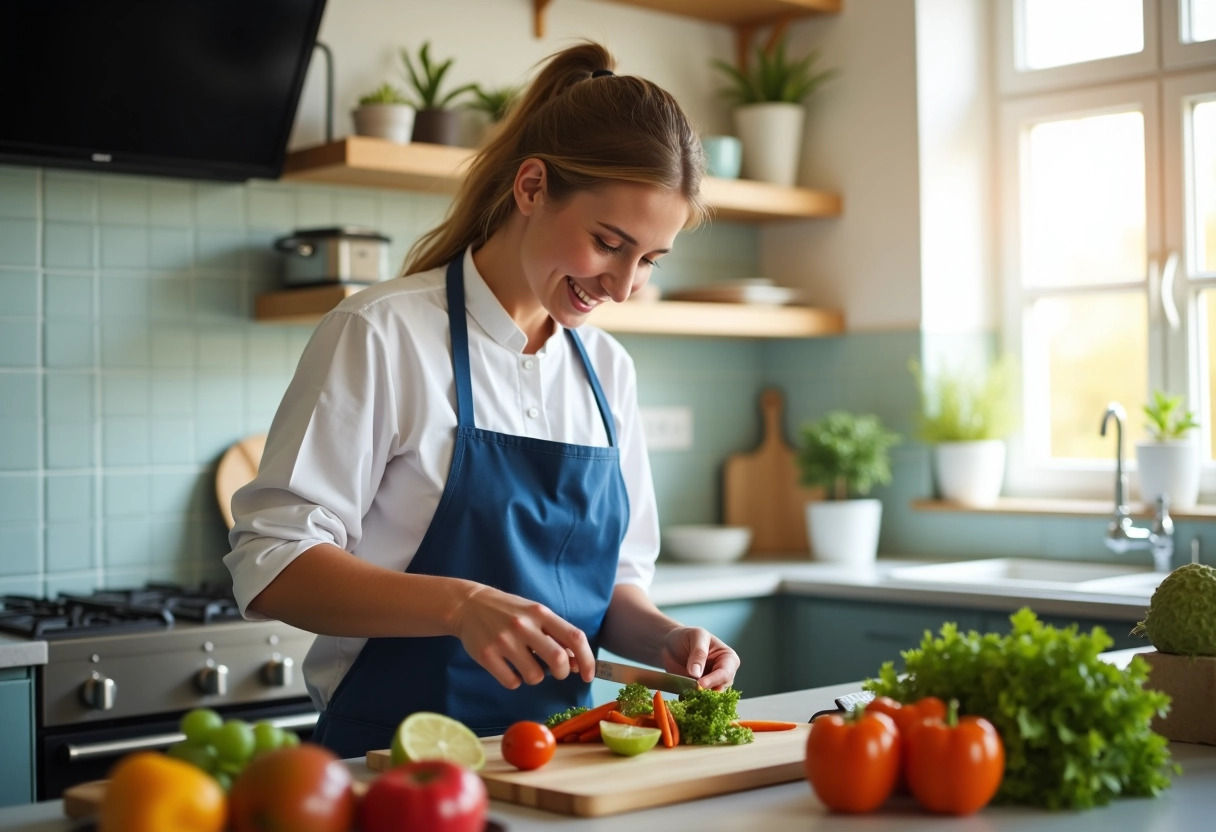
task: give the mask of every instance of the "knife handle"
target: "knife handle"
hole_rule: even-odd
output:
[[[813,722],[816,718],[828,714],[848,712],[864,706],[876,697],[871,691],[858,691],[853,693],[846,694],[834,699],[837,708],[819,711],[813,714],[808,722]]]

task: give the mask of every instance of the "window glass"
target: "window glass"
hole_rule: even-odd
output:
[[[1140,111],[1040,123],[1029,130],[1025,163],[1026,198],[1024,204],[1023,281],[1025,285],[1058,286],[1144,280],[1146,257],[1144,126]]]
[[[1216,0],[1189,0],[1188,7],[1189,13],[1187,17],[1189,24],[1183,38],[1185,42],[1202,42],[1216,39]]]
[[[1025,69],[1043,69],[1122,55],[1140,53],[1144,48],[1144,37],[1142,0],[1023,0],[1023,60]]]
[[[1198,271],[1208,275],[1216,274],[1216,101],[1208,101],[1196,105],[1192,111],[1192,191],[1194,195],[1193,239],[1197,242],[1195,249]]]
[[[1216,392],[1216,334],[1213,330],[1212,322],[1216,321],[1216,290],[1209,289],[1201,292],[1198,307],[1201,338],[1204,347],[1199,358],[1201,363],[1200,372],[1206,381],[1209,400],[1205,402],[1202,411],[1196,414],[1201,426],[1206,426],[1209,438],[1209,450],[1208,459],[1211,460],[1216,450]]]
[[[1133,442],[1143,436],[1143,419],[1140,409],[1147,387],[1147,329],[1145,300],[1143,293],[1095,294],[1090,293],[1039,299],[1032,307],[1027,336],[1046,348],[1036,359],[1047,364],[1040,377],[1047,379],[1050,405],[1048,448],[1052,459],[1114,458],[1114,438],[1100,436],[1101,420],[1109,401],[1122,402],[1128,417],[1125,427],[1125,455],[1134,447]]]

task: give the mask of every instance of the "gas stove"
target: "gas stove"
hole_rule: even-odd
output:
[[[175,730],[182,713],[197,707],[213,708],[227,717],[254,721],[264,718],[307,736],[317,717],[299,670],[314,635],[279,622],[243,620],[227,586],[184,587],[153,583],[136,589],[104,590],[85,595],[63,594],[47,600],[18,595],[0,597],[0,631],[47,642],[48,661],[35,676],[39,799],[55,798],[67,785],[102,776],[118,755],[139,749],[163,748],[182,737]]]

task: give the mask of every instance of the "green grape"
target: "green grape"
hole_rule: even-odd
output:
[[[254,756],[268,751],[274,750],[284,745],[283,737],[284,731],[268,722],[260,721],[253,725],[255,740]]]
[[[205,708],[197,708],[188,712],[181,718],[179,728],[186,736],[187,740],[196,745],[204,745],[209,741],[212,733],[221,727],[223,719],[218,713],[213,710]]]
[[[215,747],[217,756],[220,762],[243,763],[247,762],[253,754],[255,746],[255,738],[253,728],[247,723],[240,720],[231,719],[224,722],[222,726],[212,734],[211,741]]]
[[[300,745],[300,737],[295,733],[285,729],[282,733],[282,743],[280,747],[292,747]]]
[[[207,745],[197,745],[187,740],[175,743],[167,749],[168,755],[187,762],[208,773],[213,773],[216,766],[216,755],[214,747]]]
[[[214,778],[225,792],[229,792],[234,778],[230,775],[221,771],[213,774]]]

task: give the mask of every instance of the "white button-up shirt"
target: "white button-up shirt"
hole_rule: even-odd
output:
[[[224,559],[233,577],[235,597],[247,618],[256,618],[246,607],[297,555],[320,543],[334,544],[369,562],[394,570],[407,568],[429,526],[445,486],[454,445],[457,420],[445,287],[444,267],[374,285],[346,299],[323,319],[309,342],[274,419],[256,480],[237,491],[231,503],[236,523],[230,534],[231,551]],[[607,446],[607,437],[591,386],[576,351],[560,326],[535,355],[523,355],[527,339],[492,293],[465,252],[464,267],[470,367],[476,426],[491,431],[574,444]],[[636,401],[636,374],[630,357],[613,337],[586,325],[578,330],[613,414],[631,515],[619,556],[616,583],[649,587],[659,547],[658,521],[650,469]],[[316,705],[323,708],[366,640],[318,636],[304,664],[305,680]]]

